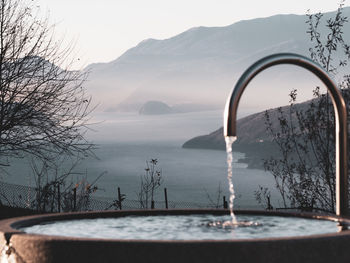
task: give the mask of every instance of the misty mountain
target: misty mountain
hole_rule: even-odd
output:
[[[308,18],[304,15],[277,15],[270,17],[241,21],[225,27],[196,27],[168,39],[161,40],[147,39],[125,52],[122,56],[108,63],[90,64],[85,70],[92,72],[86,85],[96,102],[100,103],[100,110],[138,110],[145,102],[153,100],[162,101],[171,106],[175,104],[200,105],[207,105],[212,108],[223,108],[227,97],[239,76],[251,63],[264,56],[279,52],[291,52],[309,55],[310,41],[307,32],[308,26],[305,22]],[[302,70],[292,66],[282,66],[267,71],[257,84],[252,82],[251,86],[263,86],[264,90],[258,95],[254,92],[247,94],[242,106],[243,111],[259,110],[273,106],[277,106],[270,100],[271,94],[284,101],[279,105],[287,104],[289,89],[297,87],[313,87],[321,83]],[[320,25],[322,36],[327,37],[326,26]],[[350,7],[344,9],[344,14],[350,17]],[[335,13],[326,13],[324,21]],[[343,32],[350,32],[349,24]],[[349,43],[350,35],[346,34],[345,38]]]

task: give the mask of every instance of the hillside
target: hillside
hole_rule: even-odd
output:
[[[263,159],[267,159],[271,156],[275,156],[278,154],[278,150],[270,134],[266,132],[265,115],[265,111],[250,115],[237,121],[237,141],[233,144],[234,151],[242,152],[246,154],[246,158],[239,161],[247,163],[249,168],[263,168]],[[223,129],[222,127],[217,130],[209,134],[196,137],[189,140],[183,144],[182,148],[203,149],[226,150],[226,148],[223,133]],[[278,116],[278,108],[268,110],[273,127],[277,129],[279,125]],[[297,110],[303,110],[306,108],[310,101],[298,104],[294,104]],[[289,105],[281,108],[283,112],[289,112]],[[291,118],[295,121],[295,115]]]
[[[153,39],[148,39],[141,42],[136,46],[128,50],[120,57],[108,63],[90,64],[85,71],[90,71],[89,80],[86,85],[96,102],[100,104],[99,110],[120,111],[136,111],[147,101],[162,101],[171,107],[177,104],[185,104],[195,108],[198,105],[206,105],[211,108],[223,108],[226,98],[239,75],[252,63],[258,59],[269,54],[279,52],[292,52],[309,55],[310,40],[307,32],[306,16],[300,15],[278,15],[270,17],[241,21],[225,27],[196,27],[168,39],[161,40]],[[312,79],[292,67],[287,69],[279,67],[263,74],[268,76],[258,84],[264,87],[265,93],[258,96],[247,94],[246,104],[241,107],[242,111],[248,112],[247,108],[254,108],[250,113],[270,107],[286,104],[288,100],[286,95],[292,87],[314,86],[319,84]],[[276,98],[280,98],[279,105],[272,104],[268,94],[274,94]],[[350,17],[350,8],[344,8],[344,15]],[[327,35],[325,26],[320,25],[323,36]],[[344,39],[350,43],[350,34],[344,34]],[[333,14],[327,13],[323,19],[324,21]],[[350,28],[346,27],[343,32],[350,32]],[[285,81],[287,78],[294,81]]]

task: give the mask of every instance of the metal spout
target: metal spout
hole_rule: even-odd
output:
[[[224,136],[237,136],[236,125],[237,115],[237,111],[240,99],[246,87],[255,76],[262,71],[272,66],[283,64],[290,64],[302,67],[314,73],[326,86],[331,97],[334,108],[336,127],[336,197],[336,214],[339,216],[348,216],[348,182],[347,159],[347,115],[346,104],[340,91],[324,69],[311,60],[301,55],[288,53],[281,53],[268,56],[257,61],[245,71],[236,84],[226,104],[224,115]]]

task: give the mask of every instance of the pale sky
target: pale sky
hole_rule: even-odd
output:
[[[64,34],[66,39],[75,40],[80,60],[86,65],[97,62],[108,62],[114,60],[128,49],[136,45],[143,40],[148,38],[165,39],[178,34],[190,28],[200,26],[225,26],[241,20],[263,17],[279,14],[305,14],[309,8],[311,12],[324,12],[337,10],[339,0],[296,0],[292,1],[280,0],[187,0],[35,0],[43,12],[49,11],[50,22],[56,24],[56,30],[58,34]],[[349,0],[344,3],[349,6]]]

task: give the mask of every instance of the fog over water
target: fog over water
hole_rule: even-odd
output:
[[[86,172],[89,182],[94,181],[101,173],[105,173],[97,182],[99,189],[94,196],[116,198],[117,187],[121,188],[122,193],[126,195],[127,199],[136,200],[140,184],[140,177],[144,172],[146,161],[155,158],[159,160],[158,167],[162,172],[164,181],[156,196],[156,200],[163,200],[163,187],[167,187],[169,201],[182,201],[202,203],[209,203],[208,194],[216,200],[219,184],[224,195],[228,198],[228,192],[226,155],[225,151],[209,150],[185,149],[181,147],[184,142],[192,137],[209,133],[222,126],[222,111],[208,111],[177,114],[157,115],[146,116],[135,113],[96,113],[91,121],[96,122],[86,136],[95,142],[98,147],[95,152],[98,159],[90,158],[83,161],[77,170]],[[246,169],[246,165],[241,163],[234,163],[233,180],[237,198],[235,202],[236,207],[246,207],[257,206],[254,196],[254,191],[261,185],[266,186],[273,185],[273,180],[271,175],[261,170]],[[26,160],[15,161],[13,166],[8,170],[10,174],[2,177],[8,182],[35,186],[34,180]],[[234,153],[234,161],[245,156],[240,153]],[[277,199],[273,193],[272,202]]]
[[[96,124],[90,127],[94,130],[88,133],[88,138],[98,143],[112,142],[145,143],[163,143],[177,145],[184,143],[187,140],[198,135],[207,134],[219,128],[223,122],[223,112],[218,110],[216,111],[206,111],[186,113],[155,115],[140,115],[137,113],[123,113],[109,112],[95,113],[91,121]]]

